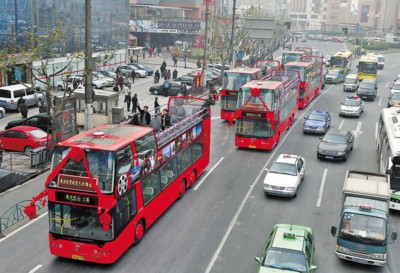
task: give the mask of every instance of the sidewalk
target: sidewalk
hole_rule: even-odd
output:
[[[143,60],[143,56],[139,56],[138,61],[138,63],[143,64],[152,65],[156,65],[161,66],[161,65],[164,59],[167,63],[167,67],[174,67],[174,65],[171,54],[167,52],[163,52],[159,54],[161,55],[156,55],[152,57],[148,57],[148,55]],[[197,67],[196,63],[192,60],[188,59],[190,60],[186,63],[186,69],[190,69],[192,70],[197,68]],[[177,67],[181,68],[185,68],[183,60],[183,58],[178,58]]]

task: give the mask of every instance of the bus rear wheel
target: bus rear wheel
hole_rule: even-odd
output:
[[[136,226],[135,231],[135,235],[134,233],[135,239],[135,243],[133,244],[138,245],[140,243],[143,237],[145,232],[145,228],[144,221],[142,220],[140,220]]]
[[[186,189],[186,184],[185,180],[183,180],[180,186],[179,197],[179,199],[182,199],[185,193]]]

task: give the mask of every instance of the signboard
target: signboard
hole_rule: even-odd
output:
[[[83,191],[90,192],[95,192],[91,186],[90,181],[88,177],[84,177],[72,175],[63,174],[59,174],[57,183],[57,187],[66,189]],[[96,185],[97,183],[97,178],[93,178],[96,180]]]
[[[158,21],[158,32],[179,33],[200,33],[201,28],[200,23],[201,22],[195,22],[175,21]]]
[[[261,18],[244,18],[244,28],[247,34],[246,39],[270,41],[273,37],[274,21],[273,19]]]
[[[266,113],[262,113],[246,112],[242,112],[242,116],[244,117],[259,118],[266,118]]]
[[[251,103],[249,102],[247,103],[241,108],[245,109],[260,110],[264,110],[264,111],[266,110],[264,105],[263,104],[255,103]]]
[[[97,206],[98,204],[98,198],[95,196],[91,196],[79,194],[75,194],[62,192],[56,192],[55,195],[55,197],[57,201],[73,203],[87,205]]]
[[[158,32],[158,28],[157,21],[155,20],[130,20],[129,23],[129,28],[131,32]]]

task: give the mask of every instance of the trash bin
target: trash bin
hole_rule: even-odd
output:
[[[30,155],[31,159],[31,167],[35,167],[47,162],[47,148],[44,146],[43,146],[32,150]]]
[[[112,123],[115,124],[122,122],[124,119],[124,108],[122,107],[113,107],[112,110]]]

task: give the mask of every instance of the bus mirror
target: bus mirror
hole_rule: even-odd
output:
[[[392,232],[391,237],[392,241],[395,241],[397,238],[397,232]]]
[[[269,172],[269,169],[267,168],[265,168],[265,171]]]
[[[310,268],[310,271],[314,271],[318,268],[317,267],[316,265],[312,265]]]
[[[331,226],[331,233],[333,237],[336,237],[337,229],[337,227],[335,226]]]
[[[260,265],[261,263],[261,259],[259,257],[255,257],[255,261],[259,263]]]

